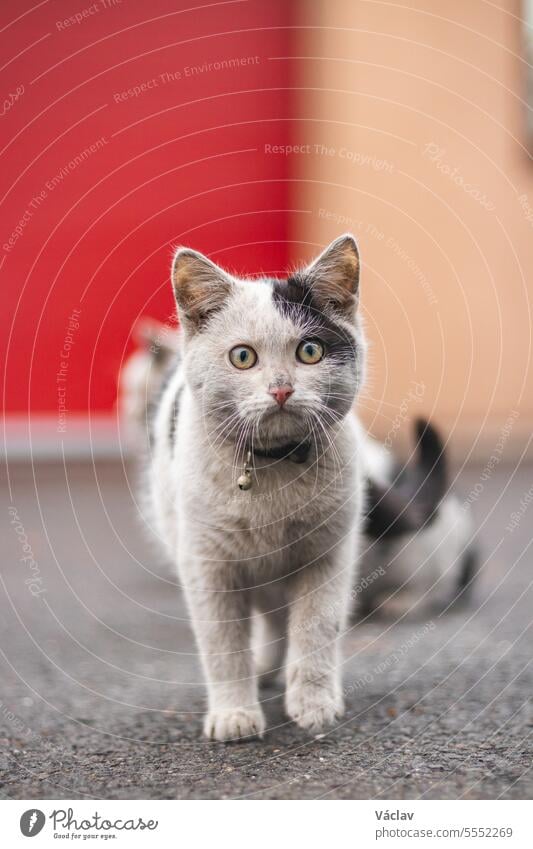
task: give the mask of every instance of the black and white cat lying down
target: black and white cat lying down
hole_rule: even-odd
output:
[[[359,588],[357,611],[362,616],[391,607],[393,600],[407,601],[409,608],[443,610],[458,602],[466,602],[470,597],[477,566],[477,553],[472,539],[473,530],[469,514],[449,486],[448,465],[444,444],[434,427],[422,418],[414,422],[414,456],[405,464],[398,463],[390,453],[375,440],[362,434],[361,440],[366,481],[366,499],[364,513],[364,540],[360,554]]]
[[[448,461],[445,447],[435,428],[427,421],[420,419],[413,424],[413,454],[408,464],[401,464],[380,442],[361,431],[360,435],[366,490],[363,512],[363,540],[361,546],[359,576],[353,593],[355,613],[362,618],[373,612],[386,613],[399,606],[410,609],[444,609],[455,602],[462,603],[469,601],[476,573],[477,553],[472,540],[473,530],[469,515],[449,485]],[[179,355],[179,332],[169,326],[150,319],[143,319],[135,329],[134,337],[139,347],[126,363],[121,374],[121,414],[128,429],[130,442],[141,447],[149,442],[152,412]]]

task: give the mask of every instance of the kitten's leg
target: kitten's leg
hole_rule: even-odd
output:
[[[196,574],[193,586],[186,584],[186,594],[196,638],[200,651],[208,689],[208,711],[204,725],[204,732],[208,738],[224,741],[253,736],[262,735],[265,725],[262,709],[258,703],[257,683],[254,671],[251,643],[250,599],[247,591],[234,589],[228,579],[225,589],[219,572],[216,589],[206,581],[200,586]]]
[[[333,557],[331,561],[309,566],[292,577],[290,583],[291,597],[288,633],[288,642],[286,706],[288,715],[301,727],[308,730],[317,731],[331,723],[344,712],[344,706],[339,665],[339,637],[345,627],[349,605],[351,579],[352,571],[350,561],[354,558],[355,544],[348,540]]]
[[[268,686],[275,682],[281,670],[284,660],[286,648],[286,612],[282,610],[260,612],[258,617],[257,632],[254,642],[257,673],[261,686]]]

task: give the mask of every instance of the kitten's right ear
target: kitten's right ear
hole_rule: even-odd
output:
[[[222,307],[231,292],[232,286],[232,280],[226,272],[202,254],[191,249],[185,248],[179,248],[176,252],[172,264],[171,279],[181,321],[192,331],[198,330],[205,326],[211,315]]]
[[[357,306],[359,285],[360,263],[358,248],[355,238],[349,232],[333,241],[311,265],[304,272],[312,288],[315,299],[324,308],[328,307],[336,311],[352,317]]]

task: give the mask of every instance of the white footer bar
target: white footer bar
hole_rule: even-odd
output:
[[[227,847],[231,849],[330,849],[334,846],[361,849],[374,845],[384,847],[403,847],[424,846],[447,847],[480,846],[529,847],[533,845],[531,819],[533,804],[527,801],[379,801],[214,801],[100,801],[30,800],[1,802],[2,845],[10,847],[28,844],[28,837],[36,837],[35,847],[58,846],[66,842],[95,845],[107,844],[140,847]]]

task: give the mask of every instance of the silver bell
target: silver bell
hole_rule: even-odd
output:
[[[237,481],[239,489],[244,491],[249,490],[252,486],[252,477],[250,472],[247,469],[238,479]]]

